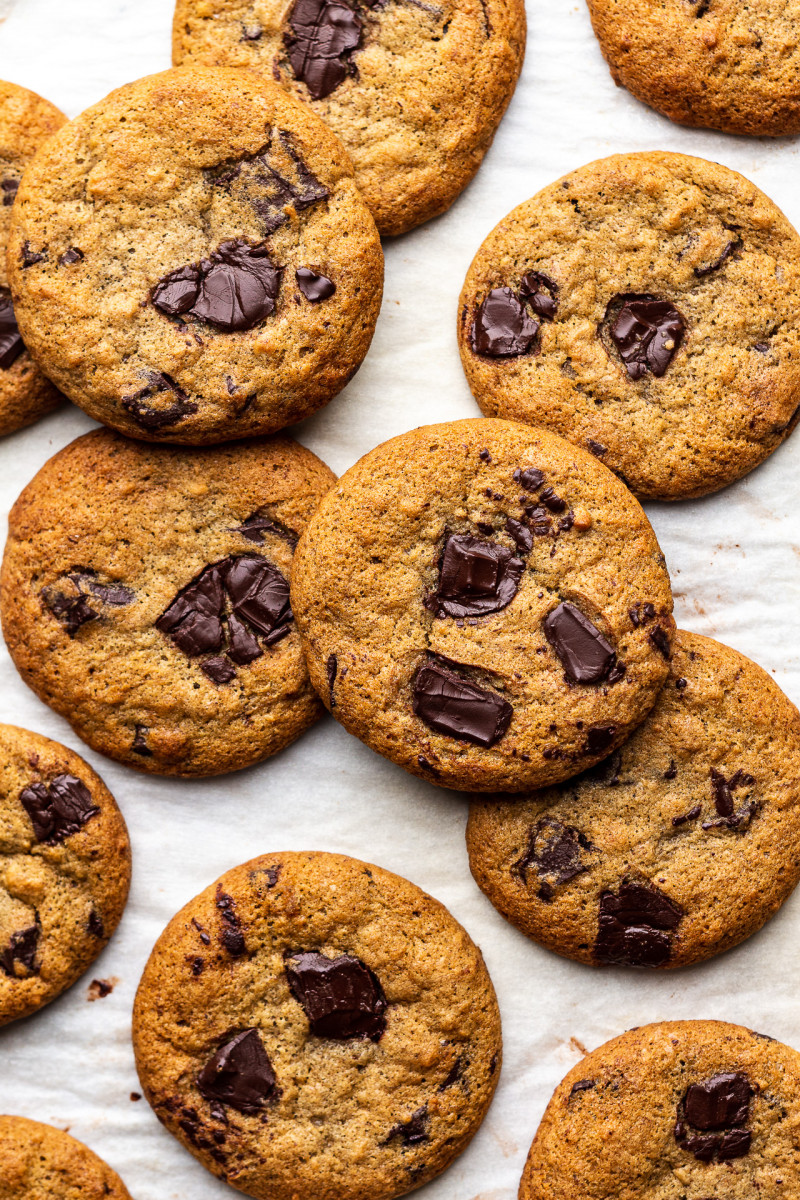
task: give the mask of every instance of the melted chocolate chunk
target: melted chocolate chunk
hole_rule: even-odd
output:
[[[577,607],[565,601],[547,615],[543,623],[545,634],[563,665],[568,678],[573,682],[582,684],[597,683],[607,678],[616,663],[616,652],[600,631]]]
[[[131,746],[132,752],[144,757],[152,757],[152,751],[147,744],[146,737],[149,732],[149,727],[142,725],[135,726],[135,735]]]
[[[350,55],[359,47],[362,35],[362,21],[352,8],[338,0],[296,0],[288,17],[289,31],[283,36],[294,78],[305,83],[312,98],[321,99],[332,93],[354,70]]]
[[[79,249],[75,247],[70,247],[61,256],[58,261],[60,265],[65,266],[72,265],[84,259],[84,253]]]
[[[338,670],[338,660],[336,654],[332,654],[328,656],[326,664],[326,670],[329,689],[329,696],[331,708],[335,707],[334,687]]]
[[[726,246],[717,259],[710,264],[694,268],[694,274],[698,277],[705,277],[721,267],[732,255],[737,256],[742,246],[741,239],[737,238],[728,242]]]
[[[678,310],[669,302],[660,300],[651,295],[626,294],[617,296],[610,302],[605,319],[610,337],[620,356],[630,377],[635,380],[641,379],[649,371],[656,377],[663,376],[680,346],[686,326],[684,319]]]
[[[105,937],[104,924],[102,918],[95,910],[91,910],[87,923],[87,931],[100,940]]]
[[[378,1042],[386,1029],[387,1001],[378,977],[358,958],[346,954],[333,959],[316,952],[300,952],[286,955],[286,974],[292,994],[301,1005],[309,1021],[311,1033],[317,1036],[337,1040],[364,1039]]]
[[[299,539],[298,533],[279,522],[264,517],[257,513],[249,517],[241,526],[237,527],[234,531],[240,533],[248,540],[256,544],[264,545],[264,533],[270,533],[283,539],[294,549]]]
[[[408,1147],[418,1145],[429,1140],[429,1132],[430,1120],[427,1103],[420,1108],[416,1110],[408,1121],[397,1123],[389,1133],[383,1144],[387,1145],[395,1139],[400,1139],[404,1147]]]
[[[203,1097],[211,1103],[229,1106],[245,1114],[257,1114],[270,1101],[277,1098],[276,1076],[257,1029],[249,1029],[239,1034],[219,1048],[203,1068],[197,1078],[197,1087]]]
[[[446,537],[440,565],[440,575],[436,591],[426,598],[426,605],[439,617],[462,618],[468,616],[481,616],[500,611],[508,606],[516,595],[524,566],[522,560],[513,556],[509,550],[493,542],[484,541],[469,535],[450,535]]]
[[[207,259],[180,268],[165,276],[152,290],[153,305],[168,316],[190,317],[213,325],[222,332],[251,330],[274,312],[281,281],[281,268],[276,268],[271,261],[266,243],[253,246],[240,239],[223,242]]]
[[[573,1084],[570,1093],[570,1098],[584,1091],[593,1089],[596,1084],[596,1080],[588,1078],[580,1080]]]
[[[527,872],[534,869],[544,888],[544,895],[540,889],[540,898],[547,901],[553,897],[554,888],[589,870],[592,864],[588,859],[595,848],[585,835],[576,827],[564,825],[553,817],[542,817],[529,831],[527,848],[521,857],[512,866],[511,870],[527,883]]]
[[[520,298],[529,305],[536,315],[543,319],[553,320],[557,310],[557,300],[558,286],[545,274],[534,271],[526,274],[521,280],[519,292]]]
[[[295,274],[297,284],[300,290],[307,300],[312,303],[318,303],[334,295],[336,291],[336,285],[327,276],[315,272],[307,268],[299,268]]]
[[[443,1092],[452,1086],[462,1078],[466,1069],[469,1064],[469,1060],[464,1055],[459,1055],[445,1078],[438,1088],[438,1092]]]
[[[120,399],[122,406],[139,426],[149,431],[157,431],[174,425],[198,411],[198,407],[169,375],[153,371],[144,373],[148,384],[138,392]],[[163,394],[173,397],[163,408],[144,402]]]
[[[413,711],[429,727],[440,733],[485,747],[492,747],[506,734],[513,713],[512,706],[501,696],[459,676],[453,668],[460,666],[429,652],[427,662],[418,669],[413,681]]]
[[[617,728],[614,724],[604,726],[593,726],[587,732],[583,747],[584,751],[588,754],[595,755],[603,754],[608,750],[615,738]]]
[[[19,179],[11,178],[3,178],[0,182],[0,193],[2,196],[2,206],[10,207],[14,203],[19,186]]]
[[[274,131],[268,144],[254,154],[206,172],[207,179],[211,185],[223,188],[239,203],[249,203],[260,220],[264,234],[270,234],[289,221],[292,210],[296,213],[328,197],[330,192],[310,170],[294,148],[290,134],[284,131]],[[280,162],[281,170],[275,164]]]
[[[663,626],[658,625],[648,633],[648,639],[655,649],[659,651],[666,660],[671,659],[671,645],[669,635]]]
[[[601,458],[608,452],[608,448],[604,445],[592,439],[587,439],[587,447],[595,456]]]
[[[46,248],[40,252],[34,251],[27,240],[23,245],[21,256],[22,265],[23,269],[27,269],[41,262],[46,261],[47,257]]]
[[[529,553],[532,548],[533,542],[533,535],[530,529],[525,524],[512,518],[506,520],[505,528],[514,541],[520,553],[525,554]]]
[[[617,895],[609,891],[601,894],[599,910],[598,931],[593,952],[598,961],[609,964],[618,964],[641,967],[648,966],[655,967],[664,965],[670,959],[672,934],[682,919],[683,910],[652,884],[625,882],[620,885]]]
[[[233,665],[225,659],[221,657],[214,657],[204,661],[201,665],[201,669],[208,678],[213,682],[222,685],[230,682],[236,677],[236,671]]]
[[[19,332],[10,291],[0,286],[0,369],[5,370],[11,367],[25,349],[22,339]]]
[[[513,477],[514,481],[525,491],[534,492],[539,490],[543,484],[545,479],[543,472],[535,468],[528,468],[523,470],[519,469],[515,470]]]
[[[130,589],[118,584],[104,584],[97,579],[95,572],[88,568],[75,568],[57,584],[44,588],[41,594],[43,602],[64,627],[71,637],[85,624],[100,617],[98,606],[107,605],[113,607],[125,606],[135,601],[135,593]]]
[[[90,792],[84,783],[72,775],[63,774],[54,778],[49,785],[39,782],[33,783],[22,791],[19,798],[31,821],[37,841],[52,845],[64,841],[66,837],[78,832],[91,818],[100,813],[100,808],[93,804]]]
[[[470,335],[472,348],[475,353],[489,357],[511,357],[520,356],[528,352],[533,344],[540,326],[529,314],[525,305],[509,286],[492,289],[477,308]]]
[[[690,1085],[679,1105],[674,1135],[679,1145],[690,1152],[700,1161],[709,1162],[715,1159],[725,1161],[746,1155],[750,1147],[752,1133],[744,1127],[748,1123],[753,1089],[747,1076],[742,1071],[718,1074],[700,1083]]]
[[[38,974],[35,959],[41,932],[39,926],[36,924],[23,930],[13,933],[8,943],[0,952],[0,969],[11,978],[24,978]]]
[[[755,801],[749,801],[750,790],[755,784],[755,778],[739,769],[728,781],[723,774],[714,768],[710,768],[710,774],[715,807],[719,819],[703,823],[702,829],[707,830],[727,828],[744,833],[757,809]],[[736,807],[735,792],[740,789],[748,789],[748,796],[737,811]]]

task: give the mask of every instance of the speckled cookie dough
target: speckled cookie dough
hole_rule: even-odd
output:
[[[597,1048],[574,1067],[554,1092],[531,1148],[519,1190],[519,1200],[698,1200],[784,1200],[800,1191],[797,1133],[800,1116],[800,1054],[763,1033],[720,1021],[696,1020],[652,1024],[628,1032]]]
[[[126,902],[130,880],[130,847],[125,823],[110,792],[89,765],[69,749],[38,734],[8,725],[0,725],[0,1025],[34,1013],[72,985],[104,948],[119,923]]]
[[[437,1177],[465,1148],[485,1116],[499,1076],[501,1049],[500,1019],[494,991],[478,948],[446,909],[411,883],[380,868],[338,854],[270,853],[227,872],[176,915],[159,939],[142,977],[134,1008],[134,1044],[141,1083],[161,1122],[215,1175],[259,1200],[289,1200],[312,1194],[322,1200],[391,1200]]]
[[[423,427],[384,443],[361,459],[325,498],[299,545],[292,574],[292,598],[314,685],[335,718],[372,748],[416,775],[441,786],[480,791],[517,791],[566,779],[608,755],[646,715],[667,675],[674,626],[669,578],[655,536],[639,505],[624,486],[590,454],[545,431],[506,421],[475,419]]]
[[[468,271],[459,306],[459,346],[468,382],[484,414],[539,424],[590,450],[642,497],[672,500],[710,493],[740,478],[768,457],[793,429],[800,414],[800,237],[776,206],[747,179],[718,164],[674,153],[616,155],[584,166],[552,184],[507,215],[483,243]]]
[[[487,150],[513,92],[522,64],[527,30],[523,0],[214,0],[177,0],[172,48],[174,63],[253,67],[311,106],[343,141],[354,164],[357,182],[382,234],[400,234],[445,211],[474,176]]]
[[[333,398],[355,373],[368,350],[382,298],[383,257],[374,223],[355,186],[351,165],[342,145],[313,112],[262,76],[242,70],[188,68],[154,75],[117,90],[61,130],[32,161],[13,210],[8,263],[17,319],[31,353],[63,391],[90,415],[123,433],[145,440],[203,444],[271,433],[310,415]]]
[[[156,448],[101,429],[75,440],[43,467],[13,507],[1,579],[3,632],[17,668],[39,697],[64,716],[91,747],[141,771],[180,776],[211,775],[239,769],[269,757],[293,742],[323,711],[310,683],[289,601],[288,577],[297,537],[335,477],[315,455],[283,437],[211,449]]]
[[[4,1200],[131,1200],[129,1193],[116,1173],[86,1146],[61,1130],[17,1116],[0,1116],[0,1192]]]

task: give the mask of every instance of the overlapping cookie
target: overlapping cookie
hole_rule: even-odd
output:
[[[59,1129],[17,1116],[0,1116],[0,1195],[6,1200],[84,1200],[130,1200],[129,1194],[118,1175],[89,1148]]]

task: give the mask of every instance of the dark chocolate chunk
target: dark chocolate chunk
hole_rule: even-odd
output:
[[[598,457],[602,458],[608,451],[607,447],[593,439],[587,439],[587,446],[591,453]]]
[[[487,464],[492,462],[490,451],[486,448],[482,448],[479,453],[479,457],[481,461]]]
[[[179,268],[165,276],[153,289],[151,295],[154,306],[169,316],[193,317],[214,326],[223,332],[251,330],[273,313],[280,286],[281,270],[272,264],[266,244],[252,245],[240,239],[223,242],[206,260]]]
[[[596,1080],[587,1078],[580,1080],[573,1084],[570,1093],[570,1098],[584,1091],[593,1089],[596,1084]]]
[[[482,616],[500,611],[508,606],[516,595],[525,564],[507,549],[494,542],[484,541],[469,535],[450,535],[446,537],[441,560],[439,580],[436,591],[426,598],[426,605],[440,617]]]
[[[210,185],[226,189],[237,203],[249,203],[259,219],[265,234],[269,234],[289,221],[292,210],[296,213],[328,197],[329,191],[310,170],[294,148],[291,137],[286,131],[273,129],[269,143],[252,155],[207,171],[206,176]],[[272,163],[281,160],[281,171]],[[285,161],[287,156],[291,164],[287,167]]]
[[[232,612],[227,619],[228,634],[229,638],[227,654],[230,660],[237,665],[246,665],[262,656],[264,652],[259,643],[256,634],[250,629],[246,623]]]
[[[93,600],[102,605],[118,607],[133,603],[136,594],[130,589],[118,584],[106,584],[97,580],[95,572],[88,568],[76,568],[65,576],[60,584],[48,586],[42,590],[42,601],[62,624],[70,636],[74,635],[82,625],[98,618],[100,614]]]
[[[276,1098],[276,1076],[257,1029],[249,1029],[239,1034],[219,1048],[203,1068],[197,1079],[197,1087],[203,1097],[212,1103],[226,1105],[246,1114],[256,1114],[271,1100]]]
[[[690,1085],[678,1106],[678,1117],[675,1127],[674,1136],[679,1145],[690,1152],[700,1161],[709,1162],[715,1159],[725,1161],[746,1155],[750,1149],[751,1133],[745,1127],[748,1121],[753,1090],[747,1075],[741,1072],[719,1073],[700,1083]]]
[[[587,732],[583,747],[585,753],[593,755],[604,754],[610,747],[616,734],[617,727],[612,725],[592,726]]]
[[[461,666],[430,653],[426,663],[418,669],[413,681],[413,711],[426,724],[437,732],[485,747],[491,747],[503,737],[507,730],[513,714],[512,706],[501,696],[459,676],[453,668]]]
[[[551,894],[539,898],[552,899],[552,889],[589,870],[592,864],[588,859],[594,848],[591,843],[580,830],[572,826],[566,826],[552,817],[541,817],[529,831],[527,848],[521,857],[512,866],[511,870],[526,882],[528,870],[535,870],[539,880],[548,885]]]
[[[557,309],[557,300],[558,286],[546,275],[540,272],[533,271],[526,274],[521,280],[519,292],[521,299],[526,302],[538,317],[549,320],[554,319]]]
[[[698,277],[703,277],[720,268],[731,255],[737,256],[742,246],[742,240],[738,238],[729,241],[717,259],[711,263],[703,266],[694,268],[694,274]]]
[[[264,533],[270,533],[283,539],[294,549],[299,539],[298,534],[293,530],[277,521],[262,516],[257,513],[246,519],[241,526],[237,527],[234,531],[240,533],[248,540],[256,544],[264,545]]]
[[[649,371],[656,377],[663,376],[680,345],[686,328],[685,320],[675,306],[652,295],[628,294],[615,296],[606,312],[609,335],[623,362],[631,379],[639,380]]]
[[[334,295],[336,291],[336,286],[331,279],[310,269],[301,267],[295,273],[296,281],[300,290],[307,300],[312,303],[318,303]]]
[[[78,832],[91,818],[100,813],[100,808],[93,804],[90,792],[82,781],[69,774],[62,774],[54,778],[49,785],[39,782],[33,783],[22,791],[19,798],[31,821],[37,841],[53,845],[63,841],[67,837]]]
[[[159,372],[146,372],[147,385],[138,392],[121,398],[121,404],[139,426],[150,431],[155,431],[172,426],[198,411],[198,407],[169,375]],[[162,408],[145,402],[163,394],[174,398]]]
[[[574,682],[583,684],[596,683],[607,678],[616,662],[616,655],[613,648],[600,631],[581,611],[569,602],[564,602],[548,614],[543,623],[545,634],[563,665],[568,678]]]
[[[228,953],[233,958],[241,958],[246,952],[246,945],[244,937],[240,930],[226,927],[220,932],[220,941]]]
[[[671,644],[669,635],[666,629],[662,625],[657,625],[648,634],[648,639],[655,649],[659,651],[666,660],[671,659]]]
[[[10,206],[14,203],[19,186],[19,179],[7,177],[0,180],[0,193],[2,196],[2,206]]]
[[[133,590],[124,586],[115,584],[105,584],[98,581],[89,574],[80,577],[79,586],[85,586],[93,595],[98,597],[103,603],[115,607],[125,606],[133,602],[136,598]],[[73,580],[77,582],[76,577],[72,576]]]
[[[474,353],[489,357],[511,357],[520,356],[528,352],[533,344],[539,329],[538,323],[531,317],[522,301],[508,286],[492,289],[477,308],[470,335]]]
[[[305,83],[313,99],[321,99],[332,93],[354,69],[350,59],[353,52],[359,46],[362,35],[362,21],[352,8],[338,0],[296,0],[288,16],[289,31],[283,37],[295,78]]]
[[[385,1031],[387,1003],[380,981],[373,971],[356,957],[344,955],[331,959],[317,952],[300,952],[286,955],[285,971],[292,994],[301,1005],[309,1021],[311,1033],[317,1036],[336,1040],[365,1039],[378,1042]]]
[[[0,369],[5,370],[10,368],[25,348],[19,332],[10,291],[0,286]]]
[[[520,553],[527,554],[532,549],[533,541],[533,536],[531,531],[525,524],[512,518],[506,520],[505,528],[514,541]]]
[[[468,1064],[468,1060],[465,1056],[459,1055],[444,1080],[439,1086],[438,1091],[441,1092],[445,1091],[461,1079]]]
[[[609,964],[658,967],[664,965],[670,959],[672,935],[683,916],[683,910],[652,884],[625,882],[620,885],[617,895],[609,891],[601,893],[598,922],[598,930],[593,952],[598,961]]]
[[[223,657],[216,656],[206,660],[200,664],[202,672],[213,682],[219,684],[225,684],[231,682],[236,675],[235,668]]]
[[[540,488],[544,482],[545,476],[541,470],[534,468],[528,468],[523,470],[519,469],[515,470],[513,477],[514,481],[525,491],[534,492]]]
[[[100,915],[94,909],[90,911],[87,923],[87,931],[100,940],[105,937],[104,923]]]
[[[58,261],[60,265],[65,266],[72,265],[84,259],[84,254],[78,247],[70,247],[61,256]]]
[[[8,943],[0,952],[0,969],[8,976],[12,978],[26,978],[32,975],[38,974],[35,961],[41,931],[38,923],[25,929],[13,933]]]
[[[656,612],[655,606],[650,602],[639,602],[628,609],[631,621],[635,628],[637,628],[648,623],[655,618]]]
[[[289,584],[281,572],[264,558],[253,556],[228,560],[229,564],[225,579],[226,588],[236,614],[258,632],[266,636],[273,635],[278,628],[287,624],[292,618],[289,603]]]
[[[335,707],[334,687],[338,670],[338,660],[336,654],[332,654],[328,656],[326,664],[326,670],[329,689],[329,698],[331,708]]]
[[[566,502],[554,492],[553,487],[547,487],[541,491],[539,498],[540,502],[549,510],[556,513],[563,512],[566,507]]]
[[[89,622],[98,619],[99,615],[91,606],[87,597],[81,593],[70,595],[65,595],[54,587],[43,588],[42,599],[45,604],[64,627],[69,636],[74,636],[81,627]]]
[[[146,737],[149,732],[149,727],[142,725],[135,726],[135,735],[131,746],[132,752],[144,757],[152,757],[152,751],[147,744]]]
[[[168,634],[176,645],[190,657],[222,649],[224,637],[222,618],[225,599],[223,584],[223,573],[227,560],[204,569],[199,576],[180,591],[175,599],[155,623],[160,631]]]
[[[400,1139],[404,1147],[408,1147],[418,1145],[429,1140],[429,1132],[430,1120],[427,1103],[414,1112],[408,1121],[397,1123],[389,1133],[383,1144],[386,1145],[395,1139]]]
[[[27,240],[23,245],[21,256],[23,270],[46,260],[47,256],[46,248],[39,252],[34,251]]]

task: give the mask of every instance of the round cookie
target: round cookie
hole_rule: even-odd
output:
[[[646,103],[680,124],[716,129],[735,134],[778,136],[800,133],[800,48],[796,37],[800,16],[798,0],[762,0],[757,6],[746,7],[729,0],[666,0],[588,0],[593,26],[615,82]]]
[[[342,140],[354,164],[357,184],[383,235],[398,235],[445,211],[474,176],[488,148],[516,85],[525,51],[526,24],[523,0],[439,0],[432,4],[414,0],[227,0],[211,5],[202,0],[177,0],[173,38],[174,63],[250,67],[260,71],[311,106]]]
[[[1,580],[3,632],[18,670],[41,699],[70,721],[77,733],[94,749],[140,770],[179,776],[213,775],[249,766],[285,748],[318,718],[322,708],[310,684],[289,602],[288,577],[296,538],[335,477],[317,457],[286,437],[200,450],[154,447],[100,429],[77,439],[46,463],[13,506]]]
[[[143,974],[134,1008],[134,1049],[141,1083],[160,1120],[212,1173],[259,1200],[290,1200],[312,1194],[322,1200],[390,1200],[435,1178],[466,1148],[488,1109],[499,1075],[502,1030],[494,991],[479,950],[447,909],[404,878],[351,858],[327,853],[268,854],[227,872],[176,915],[158,941]]]
[[[57,742],[13,726],[0,724],[0,1025],[28,1015],[55,999],[78,979],[104,948],[119,923],[127,898],[130,880],[130,846],[124,819],[100,777],[77,755]]]
[[[17,194],[9,242],[9,272],[19,326],[34,357],[66,394],[93,417],[122,432],[144,440],[205,444],[273,432],[310,415],[333,398],[358,369],[370,344],[381,301],[383,258],[375,225],[356,188],[349,159],[339,141],[308,108],[259,75],[242,70],[190,68],[158,74],[119,89],[62,129],[35,157]]]
[[[466,837],[473,877],[498,910],[521,930],[550,949],[586,964],[611,963],[643,967],[679,967],[703,960],[732,947],[763,926],[790,894],[800,878],[800,714],[765,671],[743,656],[709,638],[678,631],[667,683],[648,717],[624,746],[598,766],[561,786],[522,798],[475,799],[471,808]]]
[[[58,406],[62,398],[50,382],[35,366],[19,334],[6,268],[6,249],[12,209],[23,171],[39,145],[66,122],[66,117],[52,104],[36,94],[11,83],[0,81],[0,437],[27,426]]]
[[[722,166],[676,153],[616,155],[584,166],[552,184],[510,213],[485,240],[469,269],[461,296],[459,315],[460,353],[469,384],[483,412],[544,426],[589,449],[642,497],[670,500],[710,493],[740,478],[766,458],[794,428],[800,408],[800,238],[776,206],[748,180]]]
[[[669,577],[647,517],[625,487],[590,454],[547,432],[510,422],[473,419],[424,427],[388,441],[363,457],[325,498],[298,547],[292,574],[292,598],[313,684],[335,717],[366,744],[412,773],[440,786],[475,791],[516,791],[562,780],[607,756],[646,715],[666,677],[674,627]],[[631,619],[644,605],[654,615],[645,622]]]
[[[796,1128],[800,1119],[800,1054],[767,1036],[730,1023],[698,1020],[656,1023],[626,1032],[585,1056],[555,1090],[532,1145],[519,1190],[519,1200],[672,1200],[777,1200],[794,1195],[800,1186]]]
[[[0,1193],[4,1200],[122,1200],[130,1200],[130,1195],[118,1175],[86,1146],[59,1129],[17,1116],[0,1116]]]

